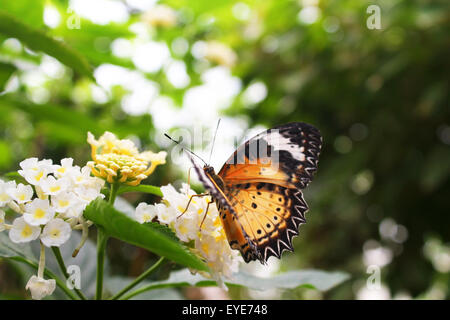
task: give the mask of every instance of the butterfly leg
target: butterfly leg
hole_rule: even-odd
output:
[[[199,228],[201,230],[203,224],[206,217],[208,213],[209,205],[215,201],[212,200],[210,201],[208,201],[207,204],[206,210],[200,225]]]
[[[202,193],[204,194],[197,194],[190,196],[188,203],[184,211],[178,216],[176,217],[178,218],[182,216],[187,211],[189,206],[191,202],[194,197],[201,197],[210,195],[207,193]]]

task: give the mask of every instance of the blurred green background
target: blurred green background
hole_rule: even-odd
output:
[[[218,169],[234,149],[235,142],[269,127],[292,121],[307,121],[320,129],[324,142],[316,178],[304,193],[310,208],[307,222],[294,242],[295,253],[286,253],[281,261],[271,259],[268,267],[246,266],[252,272],[263,275],[301,268],[347,271],[351,276],[350,280],[325,294],[310,289],[258,292],[234,288],[227,295],[232,298],[305,299],[423,298],[449,299],[450,265],[450,125],[449,121],[450,27],[449,2],[420,0],[361,1],[351,0],[268,0],[264,1],[186,0],[82,0],[16,1],[0,0],[0,170],[1,174],[18,169],[18,162],[28,157],[59,159],[72,156],[80,166],[90,158],[85,134],[90,130],[97,136],[108,130],[123,138],[133,139],[142,149],[171,150],[162,133],[201,128],[208,143],[218,119],[223,119],[211,163]],[[112,274],[137,276],[155,257],[149,252],[112,240],[107,250]],[[160,167],[145,183],[157,185],[186,181],[188,158],[173,160],[169,156],[167,164]],[[25,297],[24,285],[14,266],[0,260],[0,295]],[[381,267],[381,290],[367,290],[368,269],[371,264]],[[380,10],[381,29],[369,29],[367,8],[375,3]],[[213,293],[184,291],[178,297],[219,297]],[[208,156],[210,145],[201,141],[192,147],[202,155]],[[148,196],[130,195],[130,203],[159,200]]]

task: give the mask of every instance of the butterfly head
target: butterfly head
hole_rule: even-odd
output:
[[[215,171],[213,167],[209,165],[205,164],[207,165],[204,165],[203,169],[205,173],[209,174],[211,176],[215,175]]]

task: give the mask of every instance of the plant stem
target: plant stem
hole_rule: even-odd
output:
[[[97,228],[97,272],[96,295],[96,299],[101,301],[103,290],[103,278],[104,268],[105,252],[108,236],[102,228],[99,225]],[[111,186],[110,193],[108,201],[109,204],[113,205],[120,185],[117,183],[112,183]]]
[[[149,268],[133,281],[111,298],[111,300],[116,300],[118,299],[146,278],[157,268],[161,265],[165,257],[161,257],[158,261]]]
[[[37,276],[40,278],[42,278],[44,277],[45,265],[45,247],[41,241],[40,244],[40,255],[38,268],[38,272]]]
[[[51,248],[59,266],[61,270],[61,271],[66,279],[69,279],[70,276],[69,275],[67,272],[67,268],[66,267],[60,251],[59,248],[60,247],[56,247],[52,246]],[[79,289],[74,286],[73,290],[74,290],[79,297],[83,300],[87,300],[87,299],[84,295]]]
[[[105,259],[105,250],[108,237],[104,231],[101,227],[97,227],[97,276],[96,293],[96,297],[97,301],[102,299],[103,285],[104,259]]]
[[[118,183],[113,183],[112,185],[111,183],[111,188],[110,195],[108,200],[109,204],[114,205],[114,202],[120,186]]]

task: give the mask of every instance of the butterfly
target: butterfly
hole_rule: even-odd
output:
[[[257,259],[264,265],[272,255],[279,259],[285,250],[293,251],[292,238],[298,235],[299,226],[306,222],[305,213],[308,209],[301,190],[305,188],[312,179],[317,168],[322,142],[322,138],[319,130],[310,124],[299,122],[293,122],[266,130],[250,139],[240,146],[225,163],[217,175],[212,166],[206,164],[202,167],[197,165],[194,159],[190,157],[196,172],[212,201],[216,203],[224,230],[231,248],[239,250],[246,263]]]

